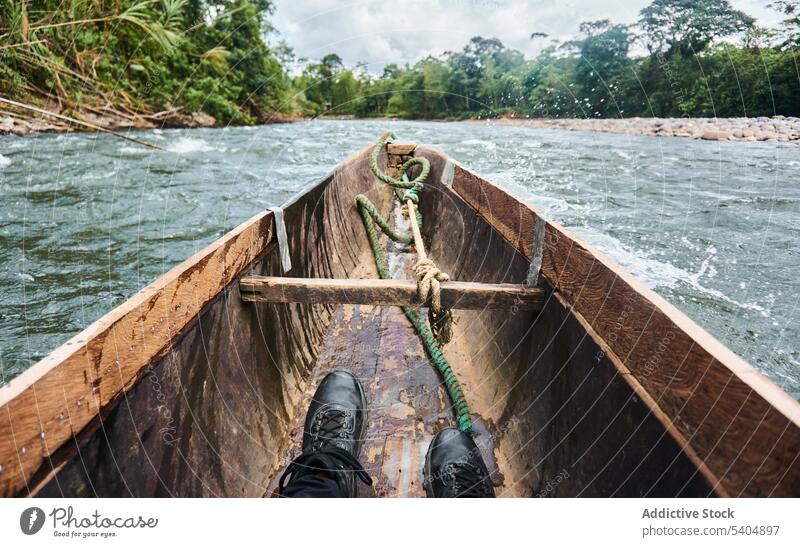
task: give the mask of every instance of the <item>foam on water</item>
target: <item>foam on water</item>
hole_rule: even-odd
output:
[[[592,213],[595,209],[595,205],[575,203],[559,197],[539,196],[529,201],[537,207],[545,218],[552,219],[557,219],[561,214],[568,213],[575,215],[587,215]]]
[[[703,285],[702,279],[711,279],[719,273],[712,263],[717,251],[712,245],[707,250],[707,256],[694,273],[669,262],[652,258],[646,250],[639,249],[633,250],[618,239],[610,235],[585,228],[571,228],[574,232],[617,262],[651,289],[675,289],[688,286],[696,293],[719,300],[744,310],[751,310],[757,312],[764,317],[770,317],[770,310],[756,303],[741,302],[725,294],[721,290]]]
[[[186,154],[198,152],[207,152],[216,150],[205,141],[206,140],[187,137],[182,137],[173,145],[168,148],[170,151],[182,154]]]
[[[140,145],[136,146],[132,145],[123,145],[118,148],[118,150],[121,154],[132,155],[145,155],[152,152],[152,151]]]
[[[469,139],[462,142],[462,144],[470,146],[480,146],[489,150],[495,150],[498,146],[492,141],[477,139]]]
[[[605,233],[600,233],[593,229],[582,227],[571,227],[571,231],[613,259],[650,288],[676,288],[682,280],[690,276],[689,272],[670,263],[653,258],[649,258],[639,250],[633,250],[618,239]]]
[[[5,167],[11,164],[12,162],[13,161],[9,158],[0,154],[0,168]]]

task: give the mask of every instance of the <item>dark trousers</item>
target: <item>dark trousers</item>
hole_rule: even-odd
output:
[[[282,495],[291,498],[338,498],[345,497],[338,484],[334,479],[312,474],[309,474],[292,481],[287,486]]]

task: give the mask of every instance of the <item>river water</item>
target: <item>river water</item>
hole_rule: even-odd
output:
[[[338,162],[392,128],[401,141],[419,141],[439,147],[457,160],[525,199],[609,255],[793,395],[800,399],[800,330],[795,319],[799,291],[800,147],[780,144],[717,142],[457,123],[394,122],[382,121],[321,121],[244,128],[140,131],[140,136],[171,148],[176,153],[161,153],[107,136],[75,135],[0,136],[0,384],[9,380],[150,281],[255,213],[284,201],[305,185],[328,172]]]

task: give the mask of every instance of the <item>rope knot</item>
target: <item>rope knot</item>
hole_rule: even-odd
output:
[[[403,193],[401,202],[412,201],[415,205],[419,203],[418,190],[416,186],[415,187],[407,190]]]
[[[416,262],[414,269],[417,282],[418,295],[423,302],[427,302],[430,297],[429,318],[431,330],[437,341],[441,344],[445,344],[449,342],[452,336],[452,314],[450,310],[443,309],[441,305],[441,291],[440,282],[450,281],[449,275],[441,271],[430,258],[421,258]]]
[[[409,209],[409,201],[416,205],[420,204],[419,203],[419,198],[417,192],[417,188],[415,187],[402,192],[397,191],[397,195],[400,199],[402,204],[401,207],[401,213],[404,218],[409,218],[410,214]]]
[[[421,258],[416,263],[414,267],[415,274],[417,281],[418,293],[421,300],[427,301],[430,296],[432,310],[437,313],[441,313],[441,295],[440,282],[449,281],[449,275],[441,271],[431,259],[427,258]]]

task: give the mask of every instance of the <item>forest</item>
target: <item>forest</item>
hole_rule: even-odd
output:
[[[533,59],[491,37],[474,37],[461,49],[405,65],[389,64],[377,75],[361,64],[348,68],[334,51],[317,60],[298,59],[269,23],[276,7],[268,0],[127,0],[104,1],[0,0],[0,95],[47,106],[61,112],[76,113],[85,108],[148,113],[176,110],[208,113],[220,124],[248,124],[302,117],[337,116],[437,119],[489,118],[501,116],[602,118],[639,117],[677,117],[800,116],[800,0],[777,0],[769,4],[783,19],[775,29],[762,26],[751,16],[733,8],[728,0],[655,0],[641,11],[635,24],[625,25],[606,20],[583,21],[573,39],[559,42],[532,28],[530,39],[541,44],[542,52]]]

